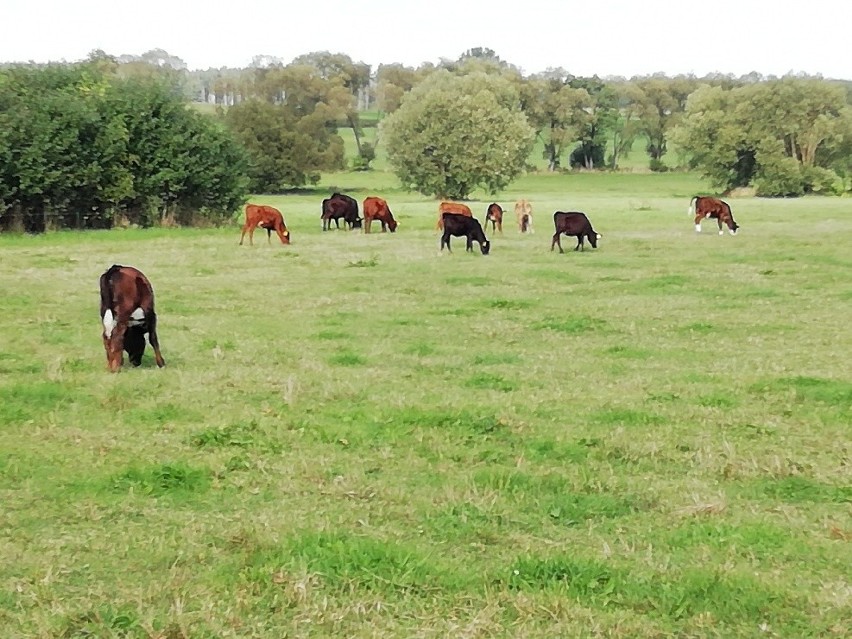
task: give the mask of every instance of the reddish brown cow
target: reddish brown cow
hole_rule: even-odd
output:
[[[279,210],[270,206],[263,205],[247,204],[245,212],[246,220],[243,226],[239,244],[242,245],[245,234],[248,232],[249,236],[250,245],[253,245],[253,234],[256,227],[265,228],[268,234],[268,242],[271,242],[271,233],[274,229],[283,244],[290,244],[290,233]]]
[[[701,233],[701,221],[708,218],[717,220],[720,235],[724,234],[723,227],[723,223],[727,225],[731,234],[735,235],[739,226],[734,220],[732,214],[730,206],[725,202],[717,198],[704,196],[694,196],[691,201],[688,211],[689,214],[694,216],[695,231]]]
[[[394,218],[390,209],[387,203],[384,199],[377,197],[368,197],[363,201],[364,229],[364,233],[370,233],[372,221],[376,220],[380,222],[382,227],[382,232],[386,232],[388,227],[392,233],[396,230],[398,223]]]
[[[436,229],[441,230],[443,227],[443,213],[450,213],[467,216],[468,217],[473,217],[471,209],[467,205],[454,202],[441,202],[439,206],[438,218],[437,222]]]
[[[493,203],[489,205],[486,213],[485,222],[486,229],[489,221],[492,223],[492,231],[497,230],[502,234],[503,209],[498,203]]]
[[[100,314],[104,330],[102,335],[109,371],[118,372],[123,364],[123,351],[127,351],[132,366],[139,366],[145,349],[145,333],[148,333],[148,338],[153,349],[158,367],[166,365],[160,351],[156,329],[157,319],[154,307],[154,295],[152,287],[147,277],[136,268],[114,264],[100,276]]]

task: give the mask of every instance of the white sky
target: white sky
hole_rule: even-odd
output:
[[[246,67],[257,54],[277,56],[287,63],[300,54],[324,50],[345,54],[376,67],[381,63],[399,62],[410,66],[456,58],[469,47],[487,47],[528,74],[559,66],[576,75],[638,75],[661,71],[667,74],[720,72],[739,75],[754,71],[766,75],[782,75],[791,71],[852,80],[852,0],[639,0],[619,2],[615,0],[427,0],[0,0],[0,20],[4,26],[0,44],[0,62],[81,60],[96,48],[112,55],[139,54],[158,47],[185,60],[191,70],[222,66]]]

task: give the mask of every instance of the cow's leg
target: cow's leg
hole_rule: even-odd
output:
[[[265,229],[267,230],[268,238],[268,245],[271,245],[271,235],[272,229],[268,227]]]
[[[385,233],[387,232],[387,223],[383,220],[381,220],[382,231],[380,232]]]
[[[583,250],[584,252],[584,238],[582,234],[577,236],[577,244],[575,247],[574,251]]]
[[[561,232],[557,231],[553,236],[551,247],[551,251],[553,251],[554,246],[559,245],[559,253],[564,253],[563,249],[561,245],[561,242],[560,238]]]
[[[502,235],[503,234],[502,225],[502,220],[501,220],[497,222],[497,228],[498,232]]]
[[[249,224],[247,223],[245,224],[244,224],[242,228],[240,240],[239,245],[243,244],[244,237],[249,228]]]
[[[370,233],[371,231],[372,217],[369,217],[365,215],[363,223],[364,231],[364,233]]]
[[[249,238],[249,242],[252,247],[253,245],[253,234],[255,230],[256,226],[255,225],[251,225],[248,230]]]
[[[473,240],[472,236],[467,234],[466,239],[466,252],[472,252],[473,250],[472,246]]]
[[[448,252],[451,253],[450,239],[450,235],[445,231],[441,239],[441,252],[446,244]]]
[[[159,342],[156,330],[156,314],[152,311],[147,317],[149,341],[155,353],[155,358],[157,366],[161,368],[165,366],[165,362],[160,352]]]

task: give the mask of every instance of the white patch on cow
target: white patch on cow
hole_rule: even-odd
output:
[[[701,226],[700,224],[696,224],[695,227],[696,232],[700,233],[701,231]]]
[[[104,314],[103,319],[104,333],[105,337],[110,338],[113,331],[117,323],[111,310],[107,309]]]
[[[729,230],[730,234],[732,235],[736,235],[737,233],[737,231],[735,230]]]
[[[145,315],[143,310],[140,306],[131,313],[129,322],[128,323],[129,326],[136,326],[140,325],[144,323]]]
[[[602,236],[600,234],[596,234],[596,238],[599,239],[601,239]]]

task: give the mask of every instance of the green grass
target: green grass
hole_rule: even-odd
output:
[[[740,235],[695,234],[686,210],[691,194],[710,190],[694,174],[578,174],[526,176],[495,198],[476,192],[470,204],[480,219],[491,200],[509,209],[518,196],[533,201],[535,234],[521,236],[509,222],[488,255],[438,252],[434,201],[401,190],[391,174],[378,171],[327,175],[318,186],[292,195],[255,198],[280,207],[292,231],[293,243],[238,247],[238,221],[225,229],[159,229],[0,237],[0,635],[18,637],[846,637],[852,610],[849,575],[852,504],[850,489],[852,223],[846,199],[731,200]],[[135,264],[154,282],[165,369],[157,369],[149,349],[140,368],[107,374],[97,315],[99,274],[114,262]],[[385,196],[401,223],[396,234],[320,232],[320,200],[332,189]],[[552,211],[583,209],[603,236],[596,251],[551,253]]]

